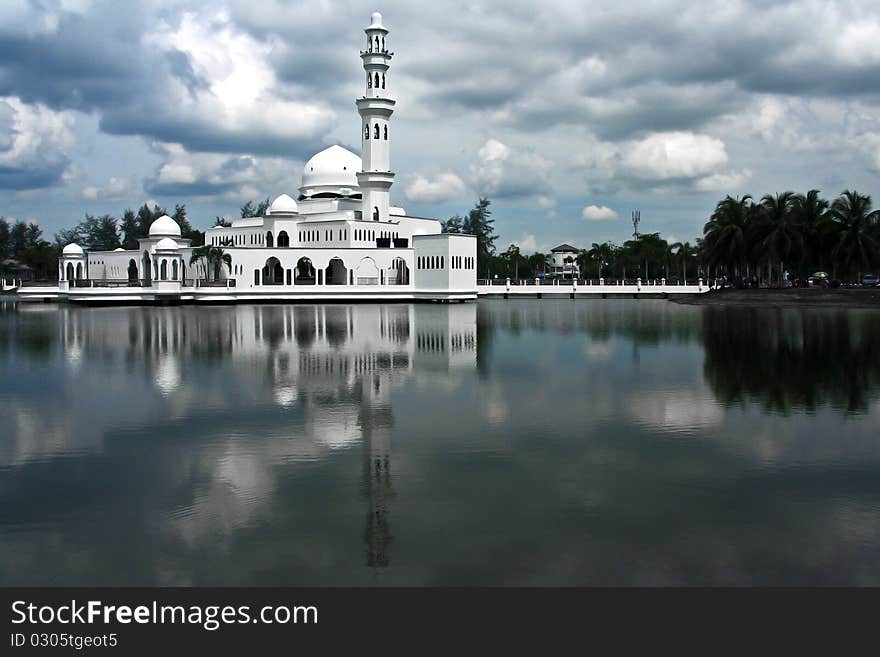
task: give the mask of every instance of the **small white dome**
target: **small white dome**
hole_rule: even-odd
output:
[[[376,11],[371,14],[371,23],[368,29],[379,28],[384,28],[382,21],[382,16],[380,12]]]
[[[64,247],[62,251],[63,255],[83,255],[83,250],[77,243],[71,243]]]
[[[358,189],[357,173],[362,167],[361,158],[341,146],[334,145],[318,153],[306,162],[303,172],[301,191],[307,196],[312,196],[304,191],[308,189],[316,193],[324,192],[339,193],[340,188]]]
[[[286,194],[280,194],[272,203],[267,214],[297,213],[297,205],[295,200]]]
[[[125,251],[125,249],[121,247],[116,247],[118,248],[114,249],[114,252],[118,252]]]
[[[154,221],[149,228],[149,237],[164,236],[168,236],[181,237],[181,230],[179,224],[170,217],[165,214]]]
[[[171,238],[166,237],[158,241],[154,248],[157,250],[175,250],[179,248],[177,243]]]

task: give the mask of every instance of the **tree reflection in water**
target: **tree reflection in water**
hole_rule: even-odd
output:
[[[730,405],[753,401],[772,411],[787,413],[798,410],[814,411],[818,406],[829,404],[834,408],[849,413],[864,413],[880,384],[880,313],[859,310],[722,308],[708,307],[703,309],[702,323],[705,354],[704,375],[718,401]]]

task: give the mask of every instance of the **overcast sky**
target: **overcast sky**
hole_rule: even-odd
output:
[[[89,214],[115,213],[153,199],[166,206],[186,202],[194,226],[208,228],[216,215],[236,215],[244,201],[297,193],[304,159],[334,142],[360,152],[360,125],[354,104],[364,81],[359,54],[372,10],[382,10],[394,56],[388,84],[398,103],[392,134],[393,202],[415,215],[443,218],[467,211],[480,193],[492,198],[501,249],[516,241],[524,250],[547,249],[563,241],[582,246],[607,239],[622,241],[631,233],[630,210],[641,209],[641,230],[680,240],[695,238],[718,198],[724,195],[818,188],[831,197],[848,187],[880,197],[880,3],[873,1],[593,1],[401,2],[242,0],[208,1],[0,0],[0,215],[39,222],[48,236]]]

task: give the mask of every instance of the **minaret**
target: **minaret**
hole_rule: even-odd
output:
[[[367,38],[367,47],[361,54],[366,77],[366,95],[356,101],[361,120],[362,146],[362,171],[357,173],[358,183],[362,193],[362,220],[389,221],[389,190],[394,180],[394,173],[390,171],[390,119],[396,102],[388,97],[388,71],[392,54],[387,48],[386,40],[388,31],[383,25],[381,14],[377,11],[372,14],[371,23],[365,30]]]

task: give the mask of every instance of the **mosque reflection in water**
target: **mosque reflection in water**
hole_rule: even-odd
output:
[[[360,488],[367,503],[365,528],[366,564],[379,569],[390,565],[389,544],[392,540],[391,501],[394,496],[394,472],[391,439],[393,425],[392,390],[416,381],[420,378],[475,371],[477,342],[476,306],[472,304],[443,305],[265,305],[198,309],[198,313],[179,308],[114,310],[113,323],[106,322],[99,311],[64,310],[61,340],[68,363],[122,360],[131,376],[140,368],[175,415],[198,422],[200,414],[223,415],[226,435],[246,435],[264,429],[275,450],[289,450],[284,456],[275,451],[273,460],[315,462],[335,450],[361,444],[363,457]],[[276,428],[262,424],[255,427],[235,417],[235,407],[248,401],[259,404],[263,395],[278,409],[300,408],[302,421],[291,435],[281,437]],[[199,374],[208,366],[212,372],[224,360],[225,386],[210,378],[201,381]],[[149,424],[153,409],[140,419],[144,431],[162,430]]]

